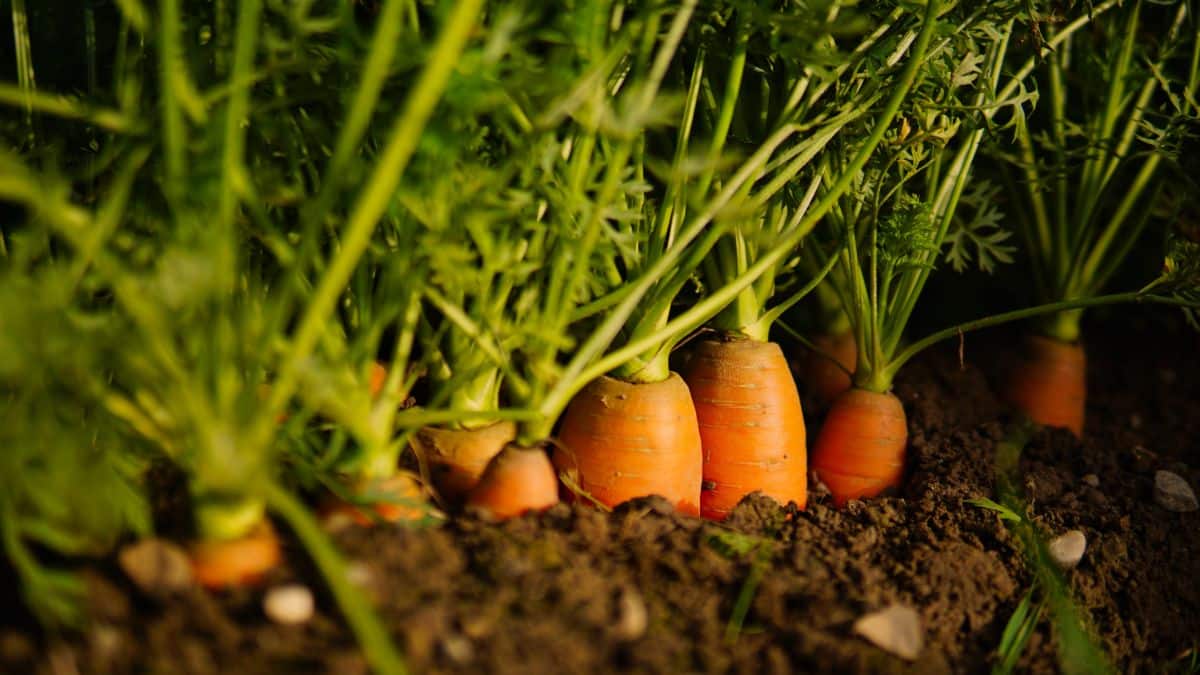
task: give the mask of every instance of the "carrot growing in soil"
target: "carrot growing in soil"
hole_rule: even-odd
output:
[[[751,54],[747,69],[748,46],[762,39],[740,22],[732,50],[722,107],[711,115],[719,121],[712,145],[718,149],[732,127],[765,135],[794,125],[806,129],[806,140],[787,146],[775,162],[786,168],[762,178],[767,187],[752,195],[756,199],[769,198],[772,185],[784,183],[810,166],[831,142],[854,129],[868,139],[856,151],[856,158],[829,181],[839,186],[826,192],[819,204],[812,204],[820,184],[820,176],[759,211],[737,220],[722,237],[704,263],[704,280],[713,298],[757,268],[757,277],[733,292],[732,300],[710,324],[717,336],[699,342],[692,354],[685,373],[695,401],[704,450],[704,488],[701,499],[703,516],[721,520],[747,494],[757,489],[782,502],[806,503],[807,473],[806,431],[798,390],[780,346],[768,340],[771,327],[780,316],[813,289],[833,265],[827,264],[801,287],[791,248],[833,204],[882,139],[882,132],[870,132],[888,128],[922,67],[939,9],[935,3],[923,17],[893,11],[874,32],[856,38],[832,22],[827,29],[845,38],[845,45],[832,40],[816,40],[806,47],[835,44],[846,53],[832,72],[820,76],[814,68],[800,69],[799,77],[787,78],[792,65]],[[915,39],[910,50],[896,57],[889,72],[867,63],[872,48],[895,39]],[[739,93],[768,87],[781,87],[779,106],[768,114],[739,105]],[[886,94],[890,95],[877,115],[865,114]],[[706,185],[713,176],[704,174],[699,184]]]
[[[1031,260],[1037,300],[1048,303],[1093,296],[1103,290],[1151,222],[1162,194],[1163,170],[1177,149],[1181,119],[1196,116],[1195,96],[1200,79],[1200,34],[1187,2],[1172,11],[1136,1],[1120,9],[1096,31],[1069,36],[1035,71],[1044,93],[1036,113],[1014,118],[1015,146],[995,144],[1025,249]],[[1083,435],[1086,403],[1086,358],[1081,336],[1082,310],[1073,309],[1044,316],[1032,326],[1002,389],[1009,402],[1041,424],[1067,428],[1078,437]],[[1148,20],[1167,26],[1162,41],[1145,40],[1143,24]]]

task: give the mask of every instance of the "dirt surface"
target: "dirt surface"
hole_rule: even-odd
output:
[[[807,511],[785,509],[764,498],[749,498],[722,526],[673,515],[660,499],[638,500],[609,514],[567,505],[497,526],[460,518],[434,529],[381,528],[344,530],[336,538],[353,563],[354,577],[372,595],[415,672],[573,673],[578,672],[870,672],[971,673],[989,670],[1005,623],[1031,582],[1015,540],[995,514],[964,503],[966,499],[993,496],[993,452],[1009,418],[989,386],[1000,368],[994,356],[1013,336],[1005,333],[968,340],[961,367],[956,344],[929,353],[906,369],[895,389],[910,416],[910,474],[902,494],[833,510],[816,491]],[[1040,431],[1020,461],[1032,518],[1050,535],[1078,527],[1088,537],[1087,553],[1068,578],[1116,667],[1123,672],[1186,672],[1186,653],[1200,641],[1200,512],[1171,514],[1153,501],[1153,471],[1171,469],[1200,489],[1200,371],[1197,338],[1182,327],[1134,323],[1093,332],[1088,342],[1091,380],[1087,439],[1080,443],[1065,431]],[[317,591],[317,614],[304,626],[277,626],[263,616],[261,590],[212,595],[195,589],[164,601],[140,595],[112,560],[93,563],[87,574],[93,619],[82,635],[42,636],[10,626],[0,631],[0,671],[16,673],[363,673],[368,669],[308,561],[292,542],[288,566],[274,574],[268,585],[299,581]],[[925,646],[916,662],[902,661],[856,637],[850,628],[857,617],[895,602],[909,604],[920,614]],[[1021,664],[1021,672],[1058,672],[1053,631],[1041,624]]]

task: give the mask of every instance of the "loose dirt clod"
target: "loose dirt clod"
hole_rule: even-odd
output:
[[[185,552],[179,547],[165,540],[148,538],[125,547],[118,554],[118,561],[121,568],[125,573],[143,593],[154,596],[163,596],[182,591],[193,585],[193,578],[189,561]]]
[[[912,607],[895,604],[881,610],[861,617],[854,623],[854,631],[881,649],[907,660],[914,660],[919,656],[923,646],[923,638],[919,615]]]
[[[296,584],[274,588],[266,593],[263,600],[263,608],[266,616],[277,623],[287,625],[294,625],[307,622],[312,617],[314,610],[314,601],[312,593],[306,586]]]
[[[1070,570],[1077,566],[1084,554],[1086,547],[1086,538],[1083,532],[1076,530],[1071,530],[1061,535],[1050,542],[1048,546],[1049,554],[1057,565],[1064,570]]]
[[[1177,474],[1167,470],[1158,470],[1155,474],[1155,498],[1158,504],[1169,511],[1178,512],[1191,512],[1200,508],[1195,493],[1185,480]]]

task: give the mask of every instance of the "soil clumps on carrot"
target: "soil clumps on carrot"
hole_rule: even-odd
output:
[[[895,392],[907,409],[910,443],[906,482],[898,495],[833,509],[819,492],[801,512],[752,493],[719,525],[680,515],[662,498],[641,498],[605,513],[580,504],[558,504],[545,512],[494,525],[463,517],[428,530],[401,526],[347,529],[335,534],[357,582],[374,599],[415,673],[714,672],[987,672],[1005,623],[1032,581],[1015,541],[995,514],[964,503],[966,499],[993,496],[993,453],[1009,415],[991,387],[1002,375],[994,358],[1006,335],[968,340],[962,368],[956,344],[928,352],[902,373]],[[1200,625],[1200,513],[1170,513],[1153,501],[1153,472],[1168,469],[1200,488],[1200,375],[1193,361],[1200,339],[1184,330],[1142,329],[1115,338],[1110,327],[1088,332],[1092,383],[1087,437],[1080,443],[1065,429],[1038,432],[1021,459],[1022,480],[1033,518],[1049,537],[1077,528],[1087,535],[1087,552],[1067,577],[1119,671],[1160,671],[1192,647]],[[210,594],[196,588],[168,598],[144,597],[111,560],[97,562],[85,575],[94,618],[81,633],[58,638],[32,633],[19,617],[0,621],[0,672],[50,672],[50,664],[70,661],[82,673],[176,672],[193,674],[292,672],[366,673],[367,666],[300,548],[282,526],[286,563],[264,580],[267,588],[297,580],[318,592],[316,613],[302,625],[276,625],[262,614],[262,589]],[[855,619],[895,602],[919,612],[926,645],[915,662],[900,661],[852,634]],[[1054,637],[1042,621],[1019,665],[1020,672],[1057,673]],[[742,625],[730,621],[743,590],[752,597]]]

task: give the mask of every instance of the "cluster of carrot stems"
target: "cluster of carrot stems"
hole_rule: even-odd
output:
[[[1162,220],[1167,170],[1195,115],[1200,41],[1185,2],[1172,6],[1161,41],[1142,44],[1142,3],[1103,2],[1068,18],[1038,14],[1038,3],[930,1],[872,10],[851,2],[779,10],[751,3],[583,1],[562,12],[480,1],[276,6],[258,0],[206,3],[121,1],[99,49],[96,10],[86,2],[88,92],[80,98],[38,88],[30,12],[14,1],[18,80],[0,85],[0,103],[18,112],[0,149],[0,201],[15,206],[0,232],[0,392],[4,392],[2,438],[17,450],[0,458],[0,535],[30,603],[48,624],[72,624],[77,582],[37,563],[37,546],[83,556],[153,530],[144,481],[164,462],[186,476],[194,519],[189,548],[196,578],[212,588],[251,583],[268,575],[282,554],[267,511],[277,514],[311,552],[376,669],[399,673],[403,664],[301,495],[317,495],[325,523],[429,520],[461,507],[502,519],[571,499],[607,506],[657,493],[685,512],[720,520],[750,491],[805,506],[810,469],[799,391],[771,329],[812,293],[825,323],[810,332],[822,358],[811,359],[805,376],[829,408],[811,463],[838,505],[900,486],[908,435],[903,406],[890,392],[898,370],[925,347],[968,330],[1039,316],[1030,362],[1078,350],[1080,313],[1088,306],[1139,301],[1195,306],[1200,269],[1195,243],[1175,236],[1162,275],[1136,292],[1099,295],[1145,229]],[[934,268],[1013,261],[994,182],[1011,203],[1042,304],[967,323],[906,343],[906,326]],[[1037,421],[1082,432],[1082,392],[1067,413],[1048,403],[1076,384],[1051,381],[1052,368],[1016,367],[1009,397]],[[1102,91],[1075,85],[1087,68],[1104,70]]]

